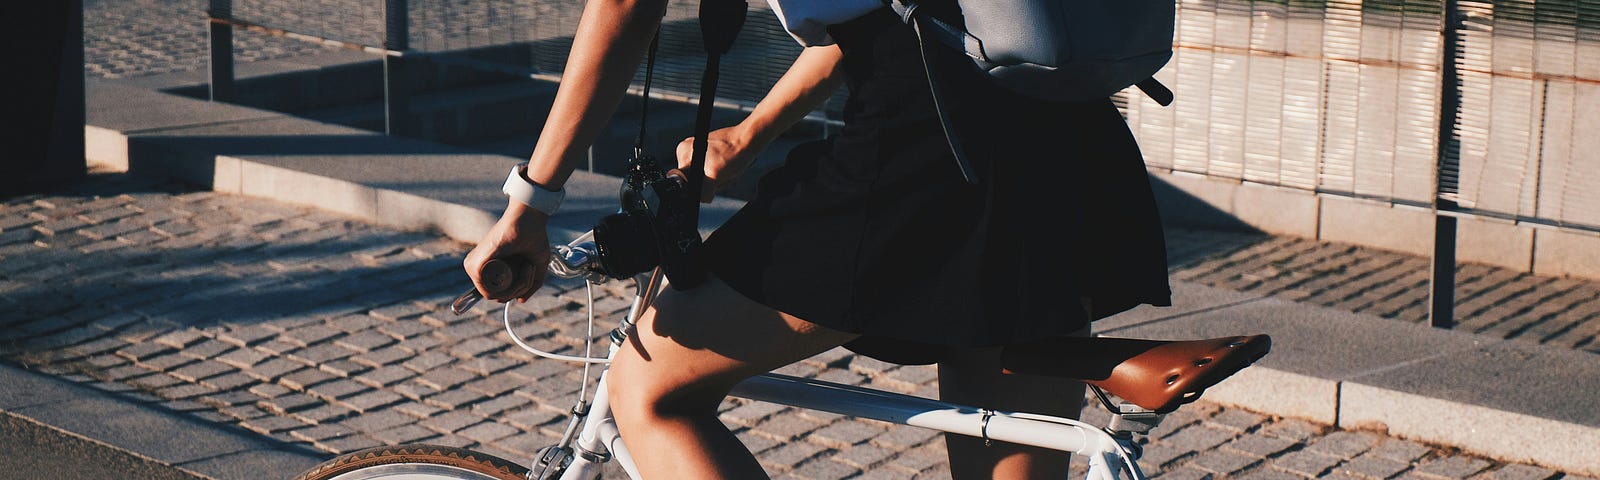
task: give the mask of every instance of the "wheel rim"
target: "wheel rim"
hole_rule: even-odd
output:
[[[400,463],[368,467],[336,476],[329,480],[499,480],[491,476],[461,468],[444,465],[413,463]]]

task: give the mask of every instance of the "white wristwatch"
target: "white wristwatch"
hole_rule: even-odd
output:
[[[502,191],[510,198],[552,217],[559,209],[565,194],[564,188],[559,190],[551,191],[528,180],[525,173],[528,163],[523,162],[516,165],[511,169],[507,179],[503,186]]]

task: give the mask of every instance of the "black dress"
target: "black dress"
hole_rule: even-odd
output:
[[[936,116],[914,34],[887,9],[882,9],[829,29],[843,52],[842,67],[849,93],[842,131],[827,140],[804,144],[791,151],[785,164],[761,178],[755,197],[708,238],[704,249],[711,270],[735,290],[758,302],[816,324],[864,336],[848,348],[890,361],[919,364],[929,360],[890,354],[884,345],[917,346],[919,350],[1002,345],[1077,331],[1090,321],[1079,298],[1090,298],[1097,318],[1142,304],[1170,305],[1162,228],[1140,152],[1123,119],[1110,101],[1052,103],[1021,97],[988,82],[955,50],[930,45],[944,100],[981,183],[969,185],[961,175]]]

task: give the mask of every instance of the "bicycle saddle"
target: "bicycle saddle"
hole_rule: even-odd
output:
[[[1002,353],[1002,366],[1006,373],[1036,374],[1073,379],[1098,387],[1140,407],[1164,414],[1197,399],[1203,391],[1266,355],[1270,351],[1271,339],[1266,335],[1250,335],[1198,340],[1172,341],[1103,337],[1061,337],[1009,346]]]

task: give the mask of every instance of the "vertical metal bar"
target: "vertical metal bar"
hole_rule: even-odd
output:
[[[1441,61],[1441,81],[1439,133],[1440,137],[1436,171],[1436,190],[1435,209],[1440,212],[1454,211],[1458,206],[1456,200],[1444,197],[1441,171],[1451,168],[1460,153],[1460,139],[1456,128],[1461,104],[1460,93],[1461,80],[1457,65],[1460,54],[1459,33],[1462,17],[1458,0],[1445,0],[1443,8],[1443,50]],[[1457,230],[1457,218],[1436,213],[1434,248],[1432,260],[1429,323],[1436,328],[1451,328],[1454,324],[1454,300]]]
[[[1450,216],[1436,214],[1435,235],[1435,246],[1431,262],[1431,266],[1429,320],[1431,327],[1451,329],[1454,325],[1454,300],[1457,230],[1457,218]]]
[[[209,97],[211,101],[231,101],[236,99],[235,71],[233,49],[232,0],[210,0],[208,11],[209,61]]]
[[[385,55],[383,64],[385,108],[385,134],[390,135],[399,135],[398,123],[409,114],[409,92],[407,58]],[[409,33],[408,0],[385,0],[385,31],[384,48],[392,52],[407,52],[409,48]]]

